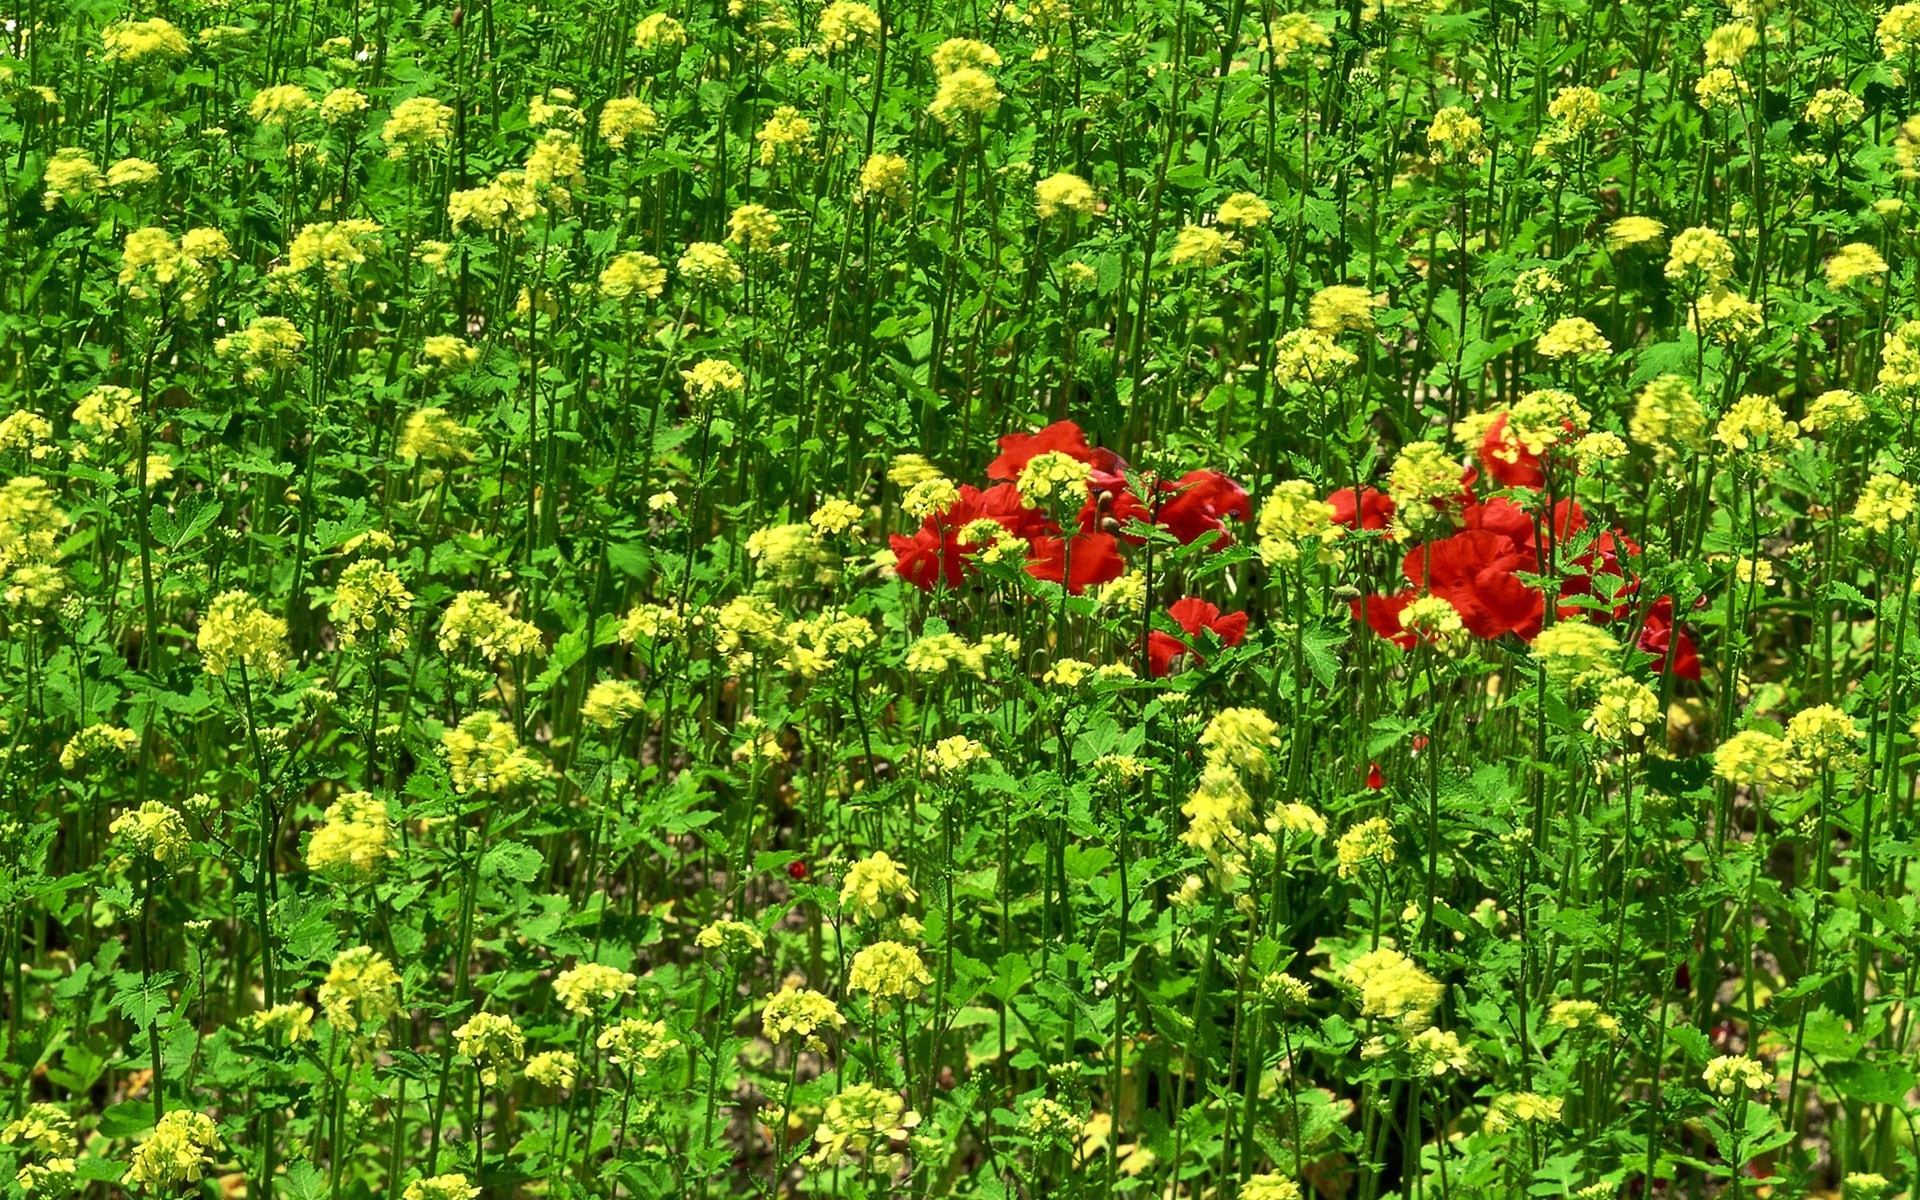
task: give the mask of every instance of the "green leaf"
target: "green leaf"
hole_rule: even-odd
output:
[[[524,883],[532,881],[544,866],[544,861],[538,851],[518,841],[506,840],[492,847],[483,855],[479,867],[481,878],[508,878]]]

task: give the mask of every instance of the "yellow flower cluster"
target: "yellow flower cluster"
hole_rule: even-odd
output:
[[[760,1009],[760,1027],[766,1031],[766,1039],[777,1046],[784,1037],[792,1037],[817,1054],[826,1051],[826,1033],[839,1033],[847,1023],[837,1005],[829,997],[793,983],[788,983],[766,1001],[766,1008]]]
[[[525,1035],[516,1022],[506,1015],[482,1011],[475,1014],[453,1032],[457,1053],[478,1068],[480,1083],[494,1087],[499,1081],[501,1068],[519,1064],[525,1058]]]
[[[842,908],[856,920],[877,921],[887,918],[891,902],[912,903],[919,898],[904,868],[884,851],[878,851],[852,865],[844,881],[840,897]]]
[[[596,1047],[607,1053],[609,1063],[626,1067],[630,1075],[645,1076],[651,1064],[658,1061],[680,1045],[680,1041],[670,1036],[665,1021],[636,1017],[619,1020],[602,1032],[596,1040]]]
[[[1333,553],[1328,546],[1338,539],[1342,531],[1333,521],[1334,507],[1320,497],[1318,488],[1305,479],[1279,482],[1259,510],[1256,522],[1257,546],[1262,562],[1272,570],[1301,562],[1305,547],[1312,546],[1319,561],[1327,562]]]
[[[467,591],[458,594],[449,604],[438,630],[438,645],[443,654],[453,654],[468,648],[478,651],[482,659],[516,658],[540,652],[545,645],[537,626],[512,617],[502,605],[481,591]]]
[[[1589,355],[1604,355],[1611,352],[1612,346],[1589,319],[1577,317],[1567,317],[1559,320],[1537,340],[1536,352],[1547,358]]]
[[[1359,995],[1362,1015],[1398,1023],[1403,1033],[1411,1035],[1431,1025],[1433,1012],[1444,997],[1443,986],[1397,949],[1385,946],[1362,954],[1347,964],[1340,972],[1341,982]]]
[[[1388,471],[1387,492],[1395,506],[1394,521],[1404,531],[1421,532],[1444,516],[1444,505],[1459,498],[1462,491],[1462,469],[1443,444],[1430,441],[1414,441],[1402,446]]]
[[[184,867],[190,859],[190,839],[183,819],[177,811],[159,800],[147,800],[137,808],[122,814],[111,823],[109,831],[113,836],[123,838],[138,852],[149,857],[159,866],[169,869]]]
[[[819,1165],[841,1164],[852,1153],[869,1154],[896,1137],[903,1137],[919,1120],[918,1115],[908,1110],[899,1095],[867,1083],[859,1083],[844,1088],[829,1101],[814,1136],[820,1147],[807,1161]]]
[[[1583,727],[1605,742],[1620,742],[1629,737],[1644,737],[1652,725],[1661,718],[1658,695],[1645,684],[1622,674],[1599,684],[1595,701]]]
[[[1635,442],[1650,450],[1657,462],[1668,464],[1679,460],[1685,452],[1701,452],[1707,447],[1708,413],[1696,394],[1692,383],[1681,376],[1669,374],[1656,377],[1641,389],[1627,429]]]
[[[343,793],[324,811],[324,825],[314,831],[308,845],[307,860],[309,869],[319,874],[340,873],[353,877],[366,878],[376,875],[392,854],[392,826],[385,801],[365,791]]]
[[[175,1109],[163,1115],[154,1129],[132,1153],[127,1178],[141,1187],[156,1191],[175,1189],[179,1184],[198,1181],[218,1144],[217,1132],[212,1118],[198,1111]]]
[[[1357,823],[1342,833],[1336,842],[1337,875],[1345,880],[1359,874],[1368,864],[1377,863],[1383,867],[1395,861],[1396,853],[1392,821],[1385,817],[1372,817]]]
[[[1702,1079],[1709,1092],[1731,1099],[1744,1091],[1757,1093],[1769,1090],[1774,1086],[1773,1073],[1757,1060],[1744,1055],[1720,1055],[1711,1060],[1702,1072]]]
[[[462,793],[479,792],[505,793],[543,778],[546,773],[540,762],[523,750],[511,725],[493,713],[484,712],[471,715],[441,737],[441,746],[455,790]]]
[[[328,1020],[338,1029],[348,1034],[378,1028],[399,1010],[401,981],[399,974],[386,958],[367,945],[345,950],[336,957],[317,993],[319,1003]]]
[[[452,138],[454,113],[452,108],[432,97],[416,96],[394,105],[381,131],[381,139],[389,148],[389,157],[396,160],[405,159],[418,152],[445,146]]]
[[[869,994],[882,1009],[892,1000],[913,1000],[934,980],[915,947],[896,941],[879,941],[865,947],[855,954],[848,972],[848,986],[852,991]]]
[[[222,594],[211,602],[202,618],[197,643],[205,673],[223,677],[236,665],[255,678],[278,678],[290,664],[286,650],[287,624],[285,619],[268,614],[261,605],[244,591],[234,590]]]
[[[1302,328],[1283,334],[1275,346],[1273,373],[1280,384],[1292,390],[1330,385],[1347,369],[1359,361],[1355,354],[1336,344],[1322,332],[1309,328]]]
[[[1080,176],[1066,172],[1060,172],[1036,181],[1034,188],[1036,214],[1043,220],[1065,217],[1093,215],[1096,205],[1096,197],[1093,187]]]
[[[1866,481],[1849,518],[1875,534],[1885,534],[1895,526],[1905,524],[1915,511],[1916,488],[1892,473],[1877,472]]]
[[[590,1016],[609,1008],[632,991],[639,979],[635,974],[599,963],[585,962],[558,973],[553,980],[553,990],[564,1008],[575,1015]]]
[[[60,757],[61,768],[70,772],[83,767],[98,767],[102,759],[121,756],[128,753],[139,744],[140,736],[132,730],[101,723],[79,730],[63,747]]]
[[[1368,331],[1374,329],[1377,298],[1365,288],[1346,285],[1333,285],[1317,291],[1308,304],[1308,327],[1315,331],[1330,336],[1349,331]]]

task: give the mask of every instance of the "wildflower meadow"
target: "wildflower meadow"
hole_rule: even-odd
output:
[[[1920,1197],[1920,256],[1920,3],[1818,0],[1195,0],[3,0],[0,61],[0,1187],[6,1197],[244,1200],[924,1200],[1641,1200]]]

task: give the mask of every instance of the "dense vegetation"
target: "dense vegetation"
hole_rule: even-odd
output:
[[[1499,1197],[1912,1196],[1917,1182],[1915,664],[1920,3],[1368,0],[1307,12],[1237,0],[612,3],[608,1],[28,0],[4,15],[0,93],[0,1185],[13,1194],[472,1200],[477,1197]]]

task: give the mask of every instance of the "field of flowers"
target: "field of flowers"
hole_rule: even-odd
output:
[[[1801,0],[1351,0],[1331,10],[1243,0],[675,0],[13,0],[0,29],[0,1181],[8,1197],[404,1200],[1015,1197],[1282,1200],[1920,1195],[1920,610],[1920,259],[1920,6]]]

